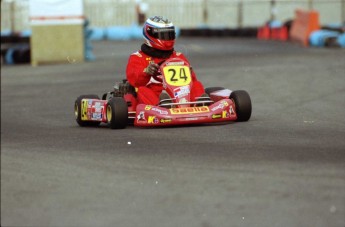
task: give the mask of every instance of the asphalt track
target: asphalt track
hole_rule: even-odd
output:
[[[141,41],[119,42],[94,42],[94,52],[98,60],[81,64],[66,56],[66,64],[33,67],[26,65],[1,67],[1,226],[163,226],[217,227],[222,226],[345,227],[345,49],[327,49],[305,48],[293,43],[224,38],[220,39],[180,38],[175,49],[183,51],[189,59],[199,78],[207,86],[223,86],[233,90],[242,89],[247,90],[252,98],[253,112],[249,122],[202,126],[146,129],[131,126],[123,130],[111,130],[104,126],[97,128],[80,128],[74,121],[73,102],[80,94],[99,94],[111,90],[115,81],[123,78],[128,56],[139,47]]]

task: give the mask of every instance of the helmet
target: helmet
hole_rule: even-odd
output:
[[[155,16],[146,20],[143,27],[143,34],[146,44],[151,47],[161,50],[172,50],[174,46],[175,40],[175,28],[173,24],[167,19],[160,16]]]

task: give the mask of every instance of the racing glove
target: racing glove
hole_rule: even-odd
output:
[[[152,61],[151,61],[148,66],[144,69],[144,72],[148,74],[149,75],[153,76],[157,75],[158,70],[159,68],[158,64],[157,64]]]

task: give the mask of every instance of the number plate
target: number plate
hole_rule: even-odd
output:
[[[187,85],[191,83],[191,74],[190,70],[188,66],[180,65],[170,65],[172,66],[167,66],[163,68],[165,80],[169,85],[174,86],[183,86]]]

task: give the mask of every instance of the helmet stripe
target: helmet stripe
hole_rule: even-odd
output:
[[[148,24],[156,28],[169,27],[175,26],[173,24],[172,22],[171,24],[171,22],[167,24],[159,23],[152,21],[149,19],[145,22]]]

